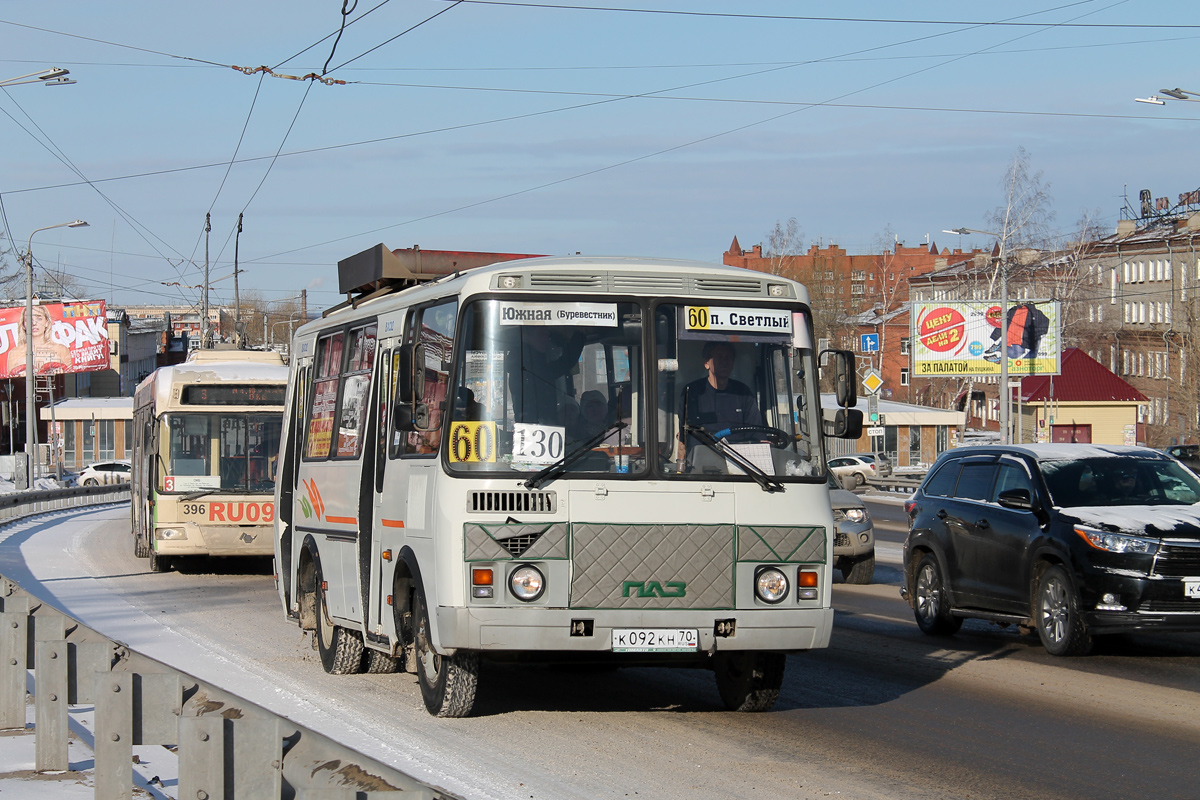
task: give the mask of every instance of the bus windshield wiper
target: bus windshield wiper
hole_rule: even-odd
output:
[[[735,464],[759,484],[765,492],[785,491],[785,486],[776,478],[768,474],[735,449],[723,439],[719,439],[703,427],[691,425],[685,420],[682,426],[685,435],[691,435],[707,447]]]
[[[557,461],[547,466],[526,480],[523,485],[528,489],[537,489],[543,484],[565,471],[569,465],[578,460],[615,431],[621,430],[627,426],[626,422],[618,420],[603,430],[574,448]]]

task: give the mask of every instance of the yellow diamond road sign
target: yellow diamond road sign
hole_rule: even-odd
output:
[[[875,394],[882,386],[884,382],[877,370],[871,369],[866,375],[863,380],[863,386],[869,394]]]

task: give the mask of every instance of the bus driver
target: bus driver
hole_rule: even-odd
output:
[[[732,344],[722,341],[707,341],[702,350],[702,361],[708,375],[687,385],[682,396],[687,407],[682,412],[689,425],[703,428],[714,435],[731,428],[763,425],[763,418],[752,389],[731,377],[735,362],[735,352]],[[694,446],[694,440],[685,442],[681,439],[679,446],[679,459],[685,458]]]

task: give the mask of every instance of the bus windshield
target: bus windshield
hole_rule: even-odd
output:
[[[760,481],[823,475],[819,442],[820,407],[811,337],[806,312],[791,309],[661,304],[654,310],[658,373],[657,390],[659,468],[669,476],[747,475]]]
[[[647,466],[645,455],[644,384],[642,372],[642,309],[629,302],[520,301],[476,300],[464,308],[450,418],[448,461],[452,470],[538,472],[567,458],[573,473],[643,473]]]
[[[166,472],[160,479],[160,490],[168,492],[218,491],[223,492],[260,493],[273,491],[282,422],[280,413],[171,413],[163,416],[168,445],[163,454]]]

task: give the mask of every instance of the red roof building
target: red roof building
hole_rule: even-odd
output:
[[[1142,406],[1149,401],[1145,395],[1078,348],[1065,348],[1061,355],[1061,375],[1026,377],[1021,382],[1019,411],[1013,414],[1017,427],[1016,440],[1024,442],[1088,442],[1100,444],[1135,444],[1144,441]]]

